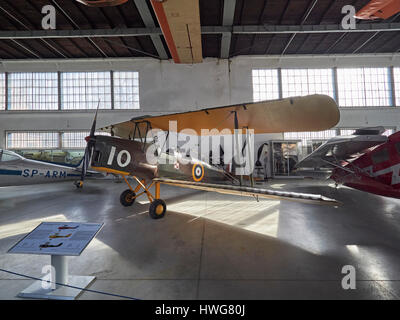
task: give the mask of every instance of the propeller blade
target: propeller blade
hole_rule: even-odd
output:
[[[83,186],[83,182],[86,176],[87,171],[90,164],[91,157],[93,152],[94,145],[94,141],[96,126],[98,110],[99,110],[100,100],[99,101],[97,107],[92,125],[90,132],[89,139],[87,139],[87,143],[84,154],[82,165],[82,170],[81,174],[80,181],[76,184],[79,189]]]
[[[90,133],[90,137],[94,137],[95,132],[96,128],[97,116],[99,108],[100,102],[100,100],[99,100],[95,114],[95,115],[92,125]]]

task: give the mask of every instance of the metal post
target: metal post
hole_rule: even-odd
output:
[[[391,106],[393,107],[397,107],[396,98],[395,83],[394,68],[392,65],[389,69],[389,82],[391,94],[391,97],[390,97],[392,101]]]
[[[278,85],[279,95],[279,99],[282,99],[283,98],[283,94],[282,77],[282,68],[278,68]]]
[[[254,177],[253,173],[254,167],[254,160],[252,156],[252,151],[250,143],[250,136],[248,127],[247,126],[246,131],[247,146],[248,152],[248,159],[250,166],[250,179],[251,187],[254,187]]]
[[[114,72],[112,71],[110,71],[110,77],[111,93],[111,110],[114,110],[115,106],[114,95]]]
[[[9,98],[10,100],[9,93],[9,82],[8,84],[9,73],[7,72],[5,72],[5,93],[4,91],[5,97],[5,109],[3,110],[10,110],[9,107]]]
[[[58,110],[62,110],[62,93],[61,78],[62,76],[60,71],[58,71],[57,74],[57,86],[58,96],[57,100],[58,106]]]
[[[237,111],[234,111],[234,124],[235,130],[234,139],[236,139],[237,156],[237,157],[234,157],[233,161],[234,167],[235,172],[237,167],[240,160],[241,150],[239,142],[239,134],[238,129],[239,131],[239,126],[237,114]],[[243,185],[243,176],[241,175],[239,176],[240,184],[241,185]],[[237,158],[238,162],[237,164],[235,158]],[[234,175],[236,174],[234,173],[233,173]],[[234,153],[235,155],[235,152]]]
[[[336,101],[339,106],[339,94],[338,77],[337,67],[334,67],[333,70],[333,76],[334,94],[334,98]]]
[[[56,283],[64,284],[68,284],[68,265],[67,256],[51,255],[51,264],[54,268],[55,276],[54,278]],[[56,289],[57,288],[61,287],[58,285],[56,285]]]

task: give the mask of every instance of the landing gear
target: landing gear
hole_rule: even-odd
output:
[[[126,189],[120,196],[120,202],[123,206],[128,207],[128,206],[132,206],[135,201],[136,197],[136,193],[129,189]]]
[[[75,181],[74,184],[75,185],[77,189],[79,189],[83,188],[83,181]]]
[[[120,197],[120,201],[122,205],[126,207],[130,206],[134,203],[136,198],[144,194],[145,194],[150,202],[149,214],[152,219],[159,219],[164,217],[166,212],[166,202],[160,199],[160,183],[153,180],[150,184],[146,185],[144,180],[140,180],[135,176],[131,176],[137,181],[138,185],[135,190],[132,188],[127,179],[123,174],[123,177],[129,188],[122,193]],[[155,190],[154,196],[149,190],[154,184]],[[144,190],[139,193],[142,188]]]
[[[159,199],[155,199],[150,205],[149,212],[149,214],[152,219],[159,219],[164,217],[165,216],[166,208],[166,204],[163,200]]]

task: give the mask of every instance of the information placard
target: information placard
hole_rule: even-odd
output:
[[[103,224],[89,223],[59,222],[43,222],[10,249],[7,253],[28,254],[59,255],[66,256],[79,256],[89,243],[93,239],[103,226]]]

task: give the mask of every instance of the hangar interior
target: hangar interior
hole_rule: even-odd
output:
[[[200,63],[175,63],[150,0],[130,0],[120,6],[93,8],[74,1],[50,0],[3,0],[0,6],[0,149],[11,150],[31,159],[74,165],[82,158],[95,111],[99,103],[97,128],[143,116],[168,114],[221,106],[323,93],[333,98],[339,106],[341,120],[335,127],[319,132],[290,132],[255,135],[255,150],[268,142],[268,181],[260,183],[275,189],[322,194],[343,203],[338,207],[318,206],[286,201],[245,198],[203,191],[191,191],[163,185],[161,192],[169,207],[165,219],[154,221],[147,216],[148,201],[137,201],[133,207],[121,207],[117,198],[124,187],[116,181],[89,181],[82,190],[75,189],[70,182],[32,186],[0,187],[0,266],[18,273],[39,276],[49,257],[7,254],[7,249],[42,221],[104,222],[105,226],[82,256],[70,259],[70,272],[97,276],[92,289],[145,299],[398,299],[400,294],[399,246],[400,204],[397,199],[383,197],[344,187],[336,188],[327,180],[293,179],[289,158],[298,162],[332,137],[351,134],[356,128],[382,126],[386,136],[398,132],[400,125],[400,21],[399,13],[384,21],[357,21],[357,30],[342,29],[343,6],[352,5],[358,10],[367,4],[369,0],[199,0],[201,34]],[[0,299],[12,299],[31,282],[14,275],[0,273]],[[357,268],[357,290],[342,290],[342,266],[353,265]],[[56,29],[43,31],[41,9],[46,5],[53,5],[56,13]],[[110,298],[85,291],[80,299]]]

